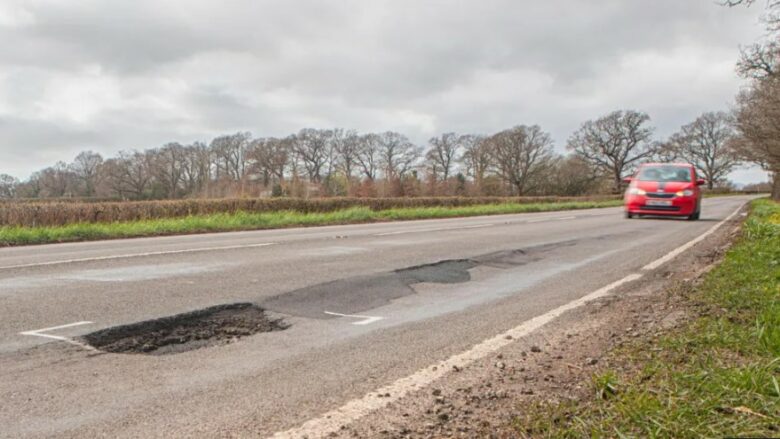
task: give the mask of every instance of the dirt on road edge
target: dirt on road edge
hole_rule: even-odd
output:
[[[705,240],[658,269],[602,298],[569,312],[529,336],[514,342],[492,355],[467,367],[451,373],[431,385],[347,426],[331,437],[401,437],[410,438],[455,437],[521,437],[513,422],[524,407],[566,402],[575,403],[594,398],[592,378],[603,370],[625,369],[619,358],[607,354],[626,343],[657,337],[670,331],[697,315],[696,303],[687,299],[687,294],[703,275],[719,261],[738,233],[743,216],[737,216]]]

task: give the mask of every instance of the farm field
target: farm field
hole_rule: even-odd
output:
[[[510,198],[335,199],[309,200],[290,199],[171,201],[113,203],[10,203],[0,204],[0,246],[22,245],[119,238],[281,228],[299,226],[313,226],[404,220],[444,218],[611,207],[620,205],[621,200],[614,196],[582,198],[546,197]]]

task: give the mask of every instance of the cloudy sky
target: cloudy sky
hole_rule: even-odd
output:
[[[172,141],[186,143],[240,130],[259,136],[282,136],[304,127],[344,127],[367,131],[398,130],[420,144],[439,132],[489,133],[518,124],[538,124],[553,135],[558,149],[564,151],[567,137],[581,122],[619,108],[649,112],[659,138],[668,135],[703,111],[728,109],[742,83],[733,71],[740,47],[761,37],[760,7],[727,9],[710,0],[446,0],[210,0],[58,0],[0,0],[0,171],[25,179],[32,172],[58,160],[69,161],[81,150],[92,149],[109,156],[123,149],[144,149]],[[745,169],[732,175],[737,182],[765,180],[765,173]]]

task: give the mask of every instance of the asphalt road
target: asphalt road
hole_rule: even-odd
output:
[[[747,201],[747,196],[705,199],[701,222],[663,219],[624,219],[620,208],[405,222],[154,238],[0,249],[0,437],[95,436],[170,437],[261,436],[287,429],[433,363],[442,360],[504,330],[585,295],[632,272],[706,231]],[[229,343],[168,355],[101,353],[72,343],[90,332],[240,301],[255,303],[290,326],[284,330],[255,334]]]

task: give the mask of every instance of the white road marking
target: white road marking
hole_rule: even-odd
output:
[[[446,228],[428,228],[426,229],[407,230],[388,232],[379,233],[372,235],[375,236],[389,236],[410,233],[424,232],[431,231],[435,231],[446,230]]]
[[[391,403],[399,400],[411,392],[427,385],[449,372],[455,367],[461,368],[487,356],[517,339],[529,334],[566,312],[605,295],[614,289],[624,284],[641,278],[642,274],[631,274],[589,294],[546,313],[526,321],[518,326],[484,341],[466,351],[434,365],[422,369],[409,376],[400,379],[361,398],[350,401],[344,405],[307,422],[297,428],[277,433],[272,437],[276,439],[310,437],[308,438],[323,437],[360,418]]]
[[[367,325],[383,319],[384,317],[375,316],[353,315],[344,314],[326,311],[324,311],[325,314],[343,317],[355,318],[362,319],[361,321],[353,322],[352,325]]]
[[[564,217],[546,218],[531,220],[526,221],[526,223],[535,223],[551,221],[566,220],[575,219],[578,217],[576,216],[567,216],[569,217]]]
[[[494,223],[491,223],[487,224],[480,224],[476,225],[459,227],[458,229],[466,229],[481,228],[495,226],[495,224]]]
[[[462,368],[493,353],[517,339],[528,335],[566,312],[577,308],[592,300],[605,296],[615,289],[625,284],[642,278],[644,274],[634,273],[592,292],[587,295],[531,319],[503,333],[499,334],[476,345],[470,349],[441,362],[422,369],[409,376],[400,379],[360,398],[349,401],[342,406],[308,421],[296,428],[276,433],[271,437],[278,439],[307,437],[311,438],[323,437],[340,430],[341,426],[347,425],[373,412],[401,399],[413,391],[428,385],[445,375],[456,366]],[[703,234],[643,268],[657,267],[699,242],[737,214],[742,206],[734,213]]]
[[[94,323],[90,321],[81,321],[77,322],[51,327],[28,331],[20,332],[19,335],[34,336],[52,339],[69,343],[91,351],[97,351],[93,347],[77,341],[67,337],[48,334],[43,334],[46,332],[78,326]]]
[[[164,255],[180,254],[202,252],[222,250],[227,250],[251,248],[256,248],[274,245],[277,243],[262,243],[258,244],[250,244],[216,247],[207,247],[188,249],[128,254],[74,259],[50,261],[45,262],[4,266],[0,266],[0,270],[7,269],[29,268],[32,267],[58,265],[83,262],[101,261],[144,257]]]
[[[495,226],[495,223],[491,223],[489,224],[480,224],[468,226],[445,227],[431,228],[418,229],[410,230],[404,230],[389,232],[377,233],[372,236],[388,236],[404,234],[413,233],[417,233],[437,231],[452,231],[466,229],[482,228],[487,227]]]
[[[670,261],[683,252],[687,250],[713,233],[725,223],[737,215],[743,206],[741,204],[733,213],[712,227],[704,233],[696,238],[676,248],[662,257],[651,262],[643,267],[642,270],[649,271],[657,268]]]

